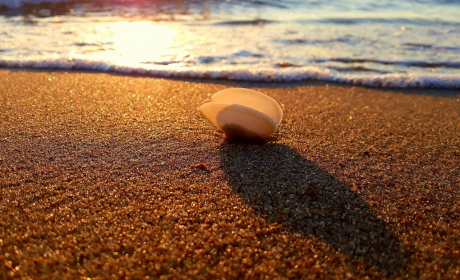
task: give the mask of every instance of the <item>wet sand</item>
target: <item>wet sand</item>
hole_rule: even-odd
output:
[[[179,279],[292,278],[317,279],[404,279],[460,279],[460,95],[458,91],[414,90],[384,90],[311,83],[287,85],[208,81],[186,81],[89,73],[5,70],[0,70],[0,278],[51,279]],[[197,108],[215,92],[228,87],[247,87],[262,91],[279,101],[286,113],[278,132],[264,143],[245,143],[229,140],[199,115]]]

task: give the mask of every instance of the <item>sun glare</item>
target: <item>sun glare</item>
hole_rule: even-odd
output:
[[[108,40],[111,40],[113,44],[113,48],[123,61],[136,62],[159,62],[170,59],[165,59],[166,57],[170,57],[174,52],[172,45],[177,32],[175,30],[162,25],[150,22],[119,22],[109,26],[110,33],[114,35]]]

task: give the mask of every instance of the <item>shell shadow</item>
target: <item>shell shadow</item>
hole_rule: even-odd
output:
[[[295,151],[285,145],[277,144],[245,144],[228,139],[220,147],[221,164],[227,180],[234,192],[243,198],[258,214],[266,216],[272,221],[282,221],[292,232],[299,232],[307,236],[314,235],[353,260],[360,260],[367,268],[374,267],[385,274],[395,274],[407,265],[408,258],[402,251],[396,235],[366,203],[359,195],[351,191],[349,187],[339,181],[310,161],[302,157]]]

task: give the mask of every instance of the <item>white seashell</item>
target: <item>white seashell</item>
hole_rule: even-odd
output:
[[[216,93],[211,97],[210,102],[199,107],[200,113],[217,128],[222,131],[231,136],[242,138],[251,139],[265,138],[275,133],[282,119],[283,115],[282,109],[274,99],[262,93],[252,90],[241,88],[233,88],[220,91]]]

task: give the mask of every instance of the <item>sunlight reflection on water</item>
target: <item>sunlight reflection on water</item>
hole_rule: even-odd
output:
[[[122,22],[114,23],[108,26],[108,34],[112,35],[109,40],[113,43],[113,47],[119,55],[122,60],[142,62],[140,61],[160,62],[165,60],[164,57],[169,57],[176,52],[172,49],[172,45],[177,34],[176,30],[167,26],[145,21],[138,22]]]

